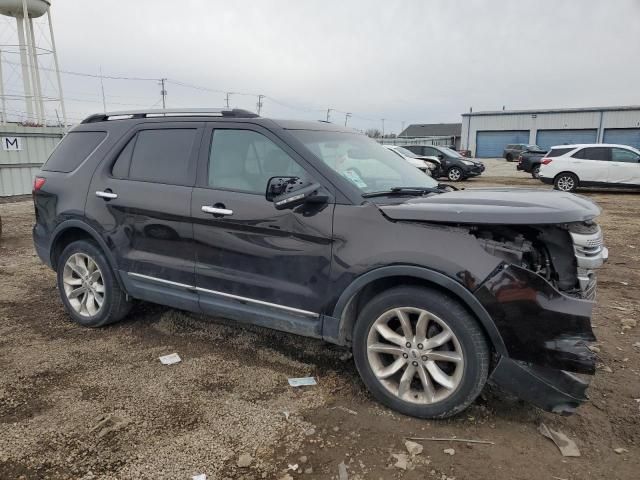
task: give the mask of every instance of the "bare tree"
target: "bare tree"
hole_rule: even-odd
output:
[[[375,138],[380,138],[382,135],[380,130],[376,128],[370,128],[365,131],[365,133],[368,137]]]

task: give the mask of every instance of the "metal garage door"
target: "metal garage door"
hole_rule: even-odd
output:
[[[640,149],[640,129],[605,129],[604,134],[604,143],[608,143],[626,145],[634,147]]]
[[[537,135],[536,144],[543,148],[547,149],[553,146],[567,144],[573,144],[596,143],[597,139],[597,129],[581,129],[579,130],[538,130]]]
[[[523,130],[521,131],[478,131],[476,139],[476,156],[485,158],[488,157],[502,157],[503,151],[507,144],[515,144],[520,143],[525,144],[529,143],[529,130]]]

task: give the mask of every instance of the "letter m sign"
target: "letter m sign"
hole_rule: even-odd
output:
[[[18,137],[1,137],[3,150],[8,151],[22,151],[22,138]]]

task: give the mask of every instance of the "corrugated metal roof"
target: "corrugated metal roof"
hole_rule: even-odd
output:
[[[402,137],[421,137],[444,136],[454,136],[459,137],[461,134],[461,130],[462,126],[461,123],[441,123],[437,124],[411,124],[397,136]]]
[[[640,111],[640,105],[636,106],[621,106],[599,107],[569,108],[544,109],[512,110],[483,111],[462,113],[462,116],[475,116],[498,115],[538,114],[553,113],[603,112],[618,111],[631,111],[636,110]]]

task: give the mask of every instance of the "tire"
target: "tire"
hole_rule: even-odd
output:
[[[513,155],[509,153],[505,157],[508,162],[512,162],[513,160]]]
[[[537,179],[539,179],[540,175],[539,174],[540,170],[540,166],[541,165],[537,164],[533,166],[531,172],[532,178]]]
[[[79,240],[71,243],[65,248],[59,258],[57,268],[57,281],[59,293],[66,310],[73,321],[83,326],[95,328],[119,321],[126,316],[132,305],[125,292],[121,289],[105,256],[99,247],[95,243],[84,240]]]
[[[373,298],[362,310],[357,319],[353,333],[353,353],[356,366],[364,383],[375,398],[384,405],[403,414],[420,418],[446,418],[461,412],[471,404],[480,393],[487,380],[490,358],[490,350],[482,330],[474,317],[457,301],[447,295],[432,289],[406,286],[390,289]],[[421,312],[427,312],[426,337],[422,344],[419,338],[412,338],[407,348],[407,337],[396,314],[398,308],[408,317],[412,334],[416,334]],[[446,331],[445,326],[454,337],[430,350],[426,342],[437,342]],[[435,355],[458,356],[457,361],[447,360],[435,360]],[[410,378],[407,389],[401,393],[401,379]],[[386,338],[379,331],[380,325],[387,325]],[[404,362],[404,366],[391,375],[395,366]],[[423,379],[426,374],[431,390],[427,390]],[[434,381],[431,371],[435,373],[441,383]],[[386,339],[393,338],[395,343]]]
[[[579,185],[579,181],[576,175],[569,172],[564,172],[557,175],[554,180],[554,189],[566,192],[572,192],[576,190]]]
[[[447,177],[449,181],[457,182],[460,181],[464,180],[464,173],[461,168],[457,167],[451,167],[447,172]]]

